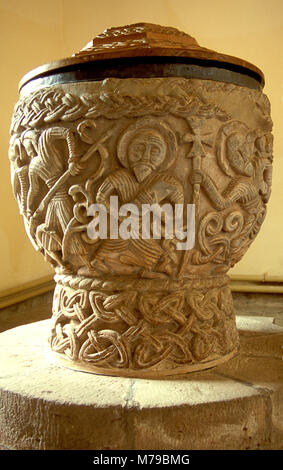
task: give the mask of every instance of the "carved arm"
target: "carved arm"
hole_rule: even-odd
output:
[[[238,179],[232,180],[228,187],[223,194],[219,191],[216,185],[212,179],[206,174],[202,172],[198,171],[194,171],[192,175],[191,180],[194,185],[196,182],[201,185],[214,205],[217,210],[222,210],[231,206],[245,195],[248,197],[250,192],[250,185]]]

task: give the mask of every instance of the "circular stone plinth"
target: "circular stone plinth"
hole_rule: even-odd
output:
[[[0,334],[0,447],[15,449],[120,449],[234,449],[283,448],[282,400],[283,392],[283,367],[282,358],[283,328],[274,324],[271,317],[237,317],[237,325],[240,332],[241,352],[228,362],[207,371],[192,373],[179,377],[154,380],[96,375],[69,369],[52,362],[47,339],[50,329],[49,320],[18,327]]]

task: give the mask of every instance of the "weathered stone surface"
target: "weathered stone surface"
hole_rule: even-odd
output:
[[[217,367],[217,372],[240,382],[252,384],[253,388],[257,389],[271,399],[266,402],[269,409],[270,420],[268,425],[272,442],[274,446],[282,447],[283,443],[283,327],[272,324],[272,318],[264,318],[264,322],[260,317],[256,319],[248,317],[241,317],[240,331],[244,334],[241,339],[241,355],[232,359],[227,363]]]
[[[0,446],[18,449],[262,449],[283,448],[282,409],[282,360],[278,358],[283,340],[283,329],[272,325],[269,318],[238,317],[237,322],[240,332],[240,338],[246,346],[268,336],[270,341],[275,340],[275,346],[267,349],[263,341],[262,357],[245,349],[226,364],[210,370],[159,380],[116,377],[90,374],[57,366],[48,348],[49,321],[38,322],[10,330],[0,335],[0,395],[1,399],[0,416]]]

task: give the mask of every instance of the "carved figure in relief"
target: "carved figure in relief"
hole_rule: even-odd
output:
[[[231,181],[222,193],[211,177],[202,171],[194,170],[191,176],[191,183],[200,184],[216,209],[222,211],[238,203],[243,211],[243,216],[240,212],[229,214],[230,220],[225,222],[220,220],[220,213],[215,217],[214,224],[218,225],[219,230],[214,231],[218,236],[226,222],[227,232],[231,232],[235,229],[236,239],[231,242],[235,254],[237,250],[241,250],[243,242],[251,242],[257,234],[265,215],[266,210],[265,205],[270,195],[271,175],[271,165],[272,157],[270,151],[272,146],[271,135],[256,131],[251,131],[245,124],[238,121],[231,121],[220,128],[216,142],[218,162],[220,167],[226,175],[231,177]],[[212,220],[208,213],[200,224],[200,237],[204,230],[203,223],[210,224]],[[219,250],[224,250],[218,246],[218,250],[214,251],[211,259],[219,255]],[[218,259],[223,261],[223,255]],[[241,228],[240,232],[236,230]]]
[[[98,188],[96,202],[104,205],[110,211],[110,196],[117,195],[120,204],[131,203],[141,209],[142,204],[159,204],[167,202],[175,204],[184,202],[183,189],[177,178],[165,170],[172,164],[176,156],[177,146],[175,135],[166,123],[150,118],[146,118],[137,121],[126,130],[119,140],[117,151],[118,157],[124,168],[109,175]],[[158,271],[158,264],[163,273],[169,271],[170,256],[167,265],[162,257],[165,254],[161,242],[153,238],[145,239],[140,236],[126,240],[122,239],[112,239],[102,240],[99,248],[95,255],[95,259],[92,263],[93,267],[104,272],[115,272],[115,268],[122,273],[127,273],[127,267],[132,270],[141,271],[144,277],[159,277],[163,275]]]
[[[30,232],[33,237],[34,224],[38,223],[34,215],[42,200],[42,190],[45,186],[45,192],[48,193],[68,168],[71,175],[77,175],[82,169],[79,165],[79,156],[77,151],[74,132],[67,128],[61,127],[53,127],[43,131],[38,140],[38,147],[36,153],[34,148],[29,167],[29,189],[27,197],[27,216],[30,222]],[[47,259],[53,264],[63,266],[62,261],[61,247],[63,235],[66,228],[72,215],[72,201],[68,194],[66,185],[62,184],[54,194],[47,206],[44,223],[40,224],[36,229],[35,236],[39,248],[43,250]],[[31,143],[28,135],[23,140],[27,152]],[[81,249],[75,245],[72,247],[75,252]],[[65,154],[65,158],[61,156]]]
[[[263,134],[256,138],[255,143],[255,155],[254,162],[255,180],[258,181],[259,187],[259,193],[261,197],[264,204],[268,202],[271,193],[272,175],[272,163],[273,159],[272,154],[273,142],[273,138],[272,134]]]
[[[21,136],[14,135],[11,137],[10,144],[9,157],[12,163],[11,170],[11,177],[14,194],[18,203],[21,215],[23,216],[25,229],[35,249],[39,250],[34,238],[30,234],[29,214],[27,205],[27,201],[30,183],[29,180],[29,165],[31,160],[37,153],[37,144],[40,132],[34,130],[25,130]]]
[[[104,142],[108,140],[113,133],[113,128],[108,129],[98,140],[93,132],[96,127],[96,123],[92,120],[87,119],[79,123],[77,127],[78,132],[82,141],[92,145],[80,160],[83,163],[92,156],[95,156],[95,160],[97,165],[96,169],[90,178],[88,178],[85,184],[76,184],[71,186],[68,191],[74,202],[73,211],[73,216],[70,220],[64,234],[62,245],[63,260],[70,259],[72,252],[71,248],[74,239],[80,240],[80,246],[84,242],[84,247],[80,252],[80,256],[75,256],[74,263],[77,269],[81,266],[87,266],[87,269],[92,269],[87,255],[88,249],[85,241],[89,246],[90,242],[86,233],[89,218],[87,214],[88,209],[95,201],[95,185],[104,172],[107,165],[106,162],[109,154]],[[94,244],[97,243],[95,239]]]
[[[45,130],[41,133],[33,130],[27,130],[11,144],[10,158],[13,163],[13,170],[12,177],[14,182],[15,192],[25,219],[26,230],[35,247],[44,253],[47,260],[55,266],[59,266],[64,271],[68,270],[68,263],[74,256],[79,265],[85,264],[85,257],[87,250],[84,243],[76,229],[69,224],[73,219],[73,202],[69,194],[69,177],[78,175],[84,168],[84,163],[97,152],[105,159],[108,154],[102,143],[111,135],[106,132],[101,139],[97,141],[94,131],[96,124],[91,120],[83,120],[77,125],[75,130],[65,127],[56,126]],[[82,142],[92,145],[85,151]],[[63,248],[63,242],[67,233],[67,238]],[[69,261],[65,256],[67,250]]]
[[[9,154],[12,164],[11,171],[11,176],[13,191],[19,206],[20,214],[27,218],[27,197],[29,186],[29,164],[32,157],[35,153],[35,151],[32,144],[33,140],[37,141],[35,131],[25,131],[21,137],[15,136],[11,137]],[[22,142],[24,138],[28,144],[28,136],[30,136],[31,142],[26,149]]]

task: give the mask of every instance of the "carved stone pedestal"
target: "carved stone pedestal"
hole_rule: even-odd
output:
[[[226,360],[233,356],[237,350],[238,336],[234,318],[232,298],[227,277],[177,281],[132,279],[106,281],[95,279],[56,275],[57,285],[54,296],[52,333],[50,340],[52,350],[60,354],[55,357],[68,367],[105,374],[133,377],[158,377],[209,368]]]
[[[237,317],[237,325],[240,333],[241,353],[226,363],[208,371],[194,372],[185,376],[157,380],[121,377],[112,377],[79,372],[59,366],[50,353],[47,343],[50,328],[49,320],[18,327],[0,334],[0,446],[12,449],[100,450],[145,449],[151,450],[198,449],[283,449],[283,412],[282,408],[283,386],[282,352],[283,328],[272,323],[273,318],[261,317]]]
[[[41,68],[23,79],[20,99],[15,108],[11,129],[10,155],[13,187],[28,234],[33,244],[54,267],[56,283],[50,344],[53,351],[70,367],[106,374],[133,377],[156,377],[208,368],[231,358],[238,349],[238,339],[227,275],[228,269],[242,258],[257,234],[264,219],[271,186],[272,144],[270,109],[268,99],[262,92],[263,76],[257,68],[241,60],[221,55],[200,47],[193,38],[176,30],[141,24],[107,31],[94,40],[92,44],[71,59]],[[153,207],[160,210],[159,228],[153,215]],[[144,218],[147,213],[149,222],[144,231]],[[168,47],[168,31],[171,35],[172,48]]]

